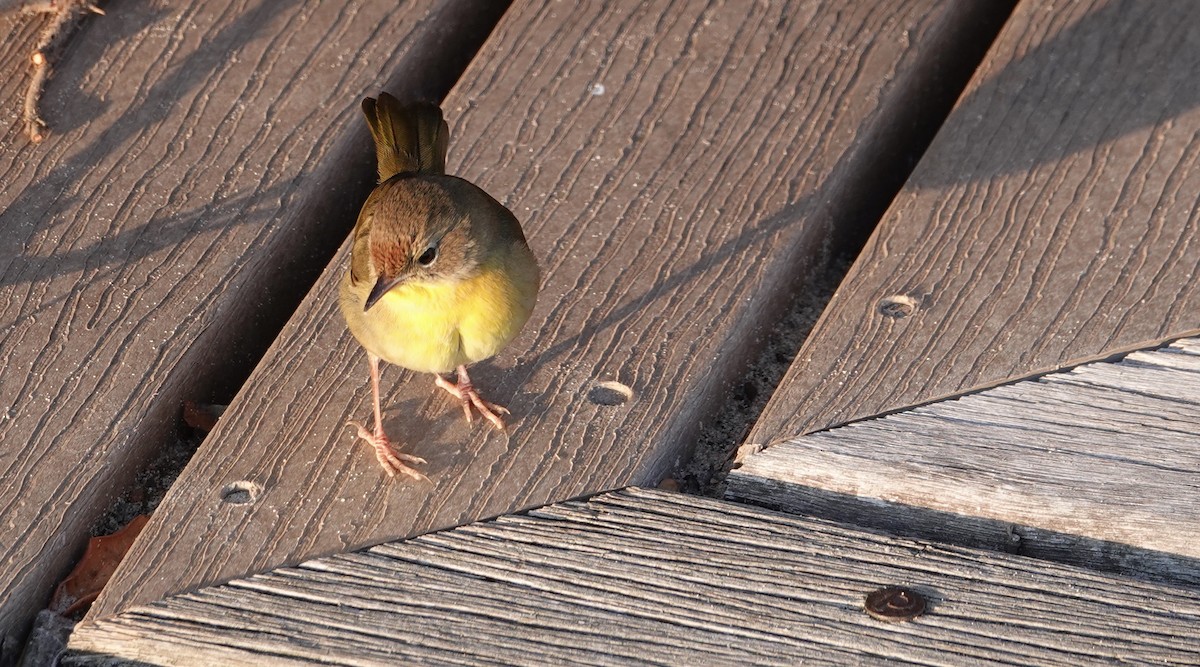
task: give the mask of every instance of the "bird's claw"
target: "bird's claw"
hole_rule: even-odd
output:
[[[374,448],[377,460],[389,477],[393,477],[397,474],[404,474],[417,481],[428,481],[428,477],[419,471],[405,464],[406,462],[415,465],[425,464],[426,460],[420,457],[403,453],[396,450],[387,437],[381,430],[374,432],[355,422],[347,422],[347,426],[355,427],[358,437],[364,440]]]
[[[502,431],[506,431],[506,424],[497,413],[512,414],[506,407],[484,400],[469,382],[453,383],[436,374],[435,384],[461,401],[464,413],[468,422],[473,422],[473,416],[472,409],[476,410],[496,428]]]

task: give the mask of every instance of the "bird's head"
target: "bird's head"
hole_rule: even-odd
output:
[[[390,291],[403,284],[429,284],[466,278],[477,268],[481,260],[480,244],[468,209],[456,202],[449,191],[439,183],[410,178],[391,180],[380,186],[392,185],[374,201],[369,241],[369,250],[376,281],[364,304],[364,310],[368,310]]]

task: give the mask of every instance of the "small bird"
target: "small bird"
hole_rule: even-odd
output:
[[[502,431],[507,409],[483,399],[470,380],[466,365],[492,357],[522,329],[534,307],[539,286],[539,268],[515,215],[473,183],[444,173],[450,131],[439,107],[428,102],[402,103],[385,92],[376,99],[366,98],[361,105],[376,146],[379,182],[362,207],[352,237],[350,265],[341,282],[339,303],[350,331],[367,351],[374,402],[374,430],[350,421],[360,437],[373,446],[378,460],[390,478],[399,473],[419,480],[427,477],[405,463],[424,464],[424,459],[397,451],[384,432],[380,407],[379,360],[419,372],[434,373],[436,385],[460,400],[469,422],[473,409]],[[457,372],[454,383],[442,375]]]

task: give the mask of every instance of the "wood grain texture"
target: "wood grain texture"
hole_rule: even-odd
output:
[[[384,369],[385,427],[409,452],[428,459],[429,485],[391,482],[344,423],[367,418],[370,408],[365,356],[345,331],[334,295],[345,257],[332,264],[170,494],[95,608],[94,618],[174,593],[283,565],[632,483],[654,484],[675,465],[754,350],[762,327],[802,283],[803,270],[818,262],[838,215],[857,206],[877,184],[844,164],[889,165],[927,94],[965,47],[978,48],[980,27],[997,7],[921,1],[895,4],[797,2],[781,5],[659,0],[646,3],[526,3],[513,7],[446,103],[452,131],[448,171],[476,182],[516,212],[545,271],[541,297],[529,325],[505,352],[471,372],[488,397],[513,409],[508,435],[465,423],[457,406],[426,377]],[[599,381],[628,384],[635,397],[620,406],[590,399]],[[252,504],[222,504],[221,489],[242,480],[260,489]]]
[[[40,110],[51,126],[49,139],[35,147],[23,138],[18,110],[26,79],[6,76],[0,167],[0,340],[0,518],[0,635],[15,645],[83,546],[95,521],[173,432],[183,398],[209,402],[245,374],[300,298],[344,237],[373,178],[367,136],[359,124],[358,98],[395,77],[397,91],[446,92],[456,76],[436,61],[459,62],[470,49],[465,37],[448,36],[421,21],[434,10],[443,16],[464,3],[361,1],[332,5],[231,0],[197,3],[117,2],[77,30],[62,55]],[[27,61],[28,44],[5,41],[6,66]],[[11,16],[18,23],[17,40],[32,40],[37,30]]]
[[[1097,363],[801,437],[749,457],[729,476],[727,497],[921,537],[996,548],[1144,577],[1200,585],[1200,509],[1196,502],[1200,485],[1200,341],[1194,337],[1157,350],[1134,353],[1118,363]]]
[[[1011,665],[1186,664],[1200,660],[1198,594],[1024,558],[882,536],[823,522],[702,498],[633,488],[351,553],[312,561],[157,602],[79,627],[71,639],[72,665],[106,664],[102,655],[165,665],[278,664],[767,665],[824,664]],[[865,594],[885,585],[906,585],[928,596],[928,613],[909,623],[884,623],[863,612]]]
[[[747,441],[764,444],[940,398],[1105,357],[1200,331],[1200,83],[1194,74],[1200,62],[1200,5],[1186,2],[1149,3],[1110,1],[1044,3],[1022,1],[963,97],[842,284]],[[911,315],[897,319],[880,313],[880,301],[896,295],[914,303]]]

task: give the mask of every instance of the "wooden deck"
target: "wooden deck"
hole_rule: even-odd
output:
[[[71,640],[72,661],[210,664],[268,660],[283,664],[780,664],[890,662],[909,664],[1198,664],[1200,553],[1191,537],[1200,527],[1200,351],[1200,103],[1200,9],[1183,2],[1016,3],[904,3],[516,2],[509,8],[464,0],[253,5],[222,1],[177,8],[118,4],[81,26],[42,105],[52,133],[36,148],[22,139],[18,106],[4,111],[0,226],[9,264],[0,273],[0,404],[0,510],[11,529],[0,541],[0,665],[14,659],[31,621],[101,515],[174,430],[182,400],[231,402]],[[357,101],[383,88],[401,96],[442,97],[452,131],[448,169],[481,185],[516,212],[545,271],[538,307],[521,337],[471,376],[515,413],[507,436],[468,424],[428,378],[384,370],[388,431],[429,462],[430,485],[390,482],[342,424],[370,411],[365,359],[337,314],[335,288],[346,258],[341,244],[369,187],[372,165]],[[745,441],[726,443],[740,457],[723,501],[645,490],[681,469],[731,393],[751,375],[781,378]],[[875,229],[786,374],[757,368],[768,333],[835,254],[855,251]],[[908,585],[930,600],[924,616],[886,624],[862,612],[862,596],[884,585]],[[37,20],[11,13],[4,53],[19,60],[37,35]],[[627,402],[597,399],[597,387],[612,380],[632,389]]]
[[[545,272],[539,305],[522,336],[472,377],[515,413],[507,435],[465,423],[458,408],[424,376],[385,371],[388,428],[414,453],[427,459],[432,485],[396,484],[385,478],[343,424],[370,411],[364,353],[345,331],[335,302],[345,256],[333,261],[169,495],[94,611],[97,615],[253,572],[626,485],[655,485],[685,457],[705,418],[744,369],[758,337],[804,273],[818,267],[836,220],[860,206],[872,172],[852,172],[842,165],[901,158],[914,96],[938,75],[940,56],[978,17],[934,2],[878,7],[864,3],[855,15],[817,3],[748,13],[733,5],[664,1],[623,6],[582,4],[573,9],[530,2],[512,8],[445,103],[456,133],[447,168],[502,196],[521,218]],[[620,406],[588,398],[606,380],[631,386],[634,397]],[[240,481],[261,489],[254,504],[224,504],[221,489]],[[198,552],[208,553],[201,568],[184,565]]]
[[[1200,34],[1191,28],[1200,8],[1186,3],[1079,2],[1052,10],[1021,2],[955,109],[825,311],[822,322],[756,424],[750,442],[766,443],[1194,334],[1200,330],[1200,219],[1195,195],[1200,187],[1199,93],[1190,74],[1191,58],[1200,56]],[[889,300],[899,300],[908,316],[886,316]]]
[[[0,156],[0,348],[4,354],[0,390],[0,512],[7,527],[0,541],[0,646],[19,647],[30,621],[81,552],[95,522],[175,433],[183,400],[227,403],[347,233],[373,178],[369,142],[354,100],[379,89],[441,97],[491,28],[483,2],[358,3],[346,11],[307,2],[287,5],[216,0],[172,9],[148,3],[112,6],[106,16],[90,18],[71,41],[42,105],[51,133],[41,145],[30,146],[20,120],[23,76],[3,76],[5,99]],[[27,63],[38,25],[19,14],[5,14],[0,30],[17,38],[3,41],[4,63]]]
[[[156,602],[98,622],[76,635],[77,664],[103,664],[104,654],[152,662],[171,655],[175,665],[251,664],[631,664],[904,664],[908,665],[987,664],[1009,665],[1180,664],[1200,657],[1195,628],[1200,621],[1194,593],[1005,554],[921,543],[710,499],[631,489],[306,563]],[[902,585],[926,597],[926,612],[908,622],[880,622],[863,611],[865,597],[879,587]]]
[[[730,476],[727,497],[921,537],[1002,550],[1200,587],[1200,542],[1193,533],[1200,520],[1196,497],[1200,484],[1200,450],[1195,446],[1200,414],[1200,339],[1191,338],[1157,350],[1134,353],[1118,362],[1101,362],[800,437],[747,458]]]

